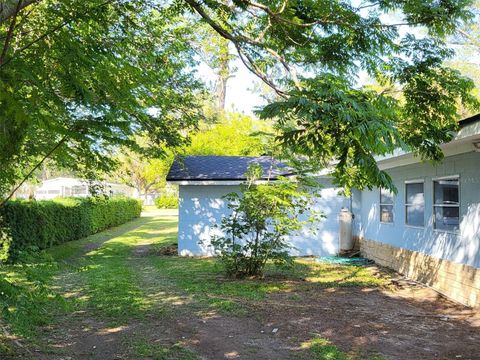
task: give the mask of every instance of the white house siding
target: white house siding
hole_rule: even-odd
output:
[[[225,200],[221,198],[227,193],[240,190],[238,186],[231,185],[227,186],[215,185],[180,185],[179,190],[180,203],[179,208],[179,254],[184,256],[197,255],[212,255],[212,250],[208,245],[212,235],[219,232],[215,228],[215,224],[220,224],[223,217],[230,213]],[[351,200],[337,194],[340,189],[335,189],[331,184],[330,180],[322,179],[323,187],[320,197],[316,203],[314,208],[323,212],[327,216],[314,226],[317,232],[313,232],[307,227],[302,230],[300,235],[288,239],[294,248],[291,252],[295,255],[335,255],[338,251],[338,223],[337,216],[342,207],[348,207]],[[198,243],[203,240],[203,244]]]
[[[312,210],[316,212],[321,212],[325,217],[318,222],[304,227],[299,235],[291,237],[289,241],[293,246],[292,254],[300,256],[311,255],[327,256],[328,255],[336,255],[339,251],[339,228],[338,215],[343,207],[350,208],[350,199],[339,194],[341,189],[333,186],[330,179],[323,178],[318,180],[322,186],[320,197],[316,200]],[[309,216],[306,213],[305,217]]]
[[[211,238],[217,231],[214,226],[220,224],[222,218],[230,213],[226,202],[222,197],[228,193],[238,191],[238,186],[204,185],[181,185],[179,188],[179,215],[178,248],[179,254],[183,256],[202,255],[212,255],[212,249],[208,245]],[[204,242],[202,245],[200,241]]]
[[[34,195],[37,200],[47,200],[59,197],[87,197],[90,195],[89,188],[89,183],[86,179],[60,177],[43,181],[40,187],[34,191]],[[134,189],[126,185],[121,184],[109,183],[104,182],[99,184],[105,187],[105,194],[116,195],[133,196]]]
[[[435,166],[429,163],[420,163],[398,167],[388,170],[399,192],[394,201],[394,222],[390,224],[379,223],[379,190],[365,191],[357,195],[360,199],[360,209],[353,209],[359,225],[357,234],[366,239],[372,240],[396,247],[427,254],[436,258],[480,268],[480,153],[471,152],[445,158],[441,164]],[[433,229],[433,178],[459,175],[460,228],[457,234]],[[424,179],[425,214],[424,218],[425,228],[416,228],[405,225],[405,181]]]

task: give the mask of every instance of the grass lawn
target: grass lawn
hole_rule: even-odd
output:
[[[358,344],[335,344],[336,335],[328,336],[335,326],[324,321],[315,326],[320,314],[325,320],[334,311],[348,312],[349,302],[359,296],[363,299],[371,291],[377,292],[389,283],[388,277],[365,267],[317,264],[310,259],[298,259],[292,269],[276,269],[270,267],[264,280],[235,281],[224,278],[221,267],[212,259],[185,258],[159,255],[163,248],[176,242],[177,218],[172,211],[149,210],[143,217],[114,229],[50,249],[43,255],[20,264],[0,267],[2,316],[0,346],[1,358],[57,359],[67,355],[74,359],[183,359],[218,358],[220,352],[224,358],[333,359],[382,359],[381,354],[375,347]],[[297,319],[310,319],[311,323],[294,324]],[[350,337],[355,325],[350,327],[344,338]]]

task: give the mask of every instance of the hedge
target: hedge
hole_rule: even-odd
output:
[[[179,204],[179,202],[178,197],[174,196],[163,196],[155,199],[155,204],[157,208],[162,209],[174,209],[178,208]]]
[[[48,201],[10,201],[0,209],[0,220],[3,225],[3,232],[0,228],[0,261],[14,260],[19,251],[26,249],[43,249],[72,240],[80,239],[108,228],[122,224],[139,216],[141,212],[141,204],[139,200],[121,197],[116,197],[108,199],[86,198],[67,198]]]

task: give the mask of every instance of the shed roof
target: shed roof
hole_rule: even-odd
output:
[[[176,160],[173,164],[167,176],[167,181],[183,181],[187,180],[194,181],[242,181],[247,179],[245,175],[250,164],[257,164],[261,165],[264,171],[264,175],[261,179],[274,178],[281,176],[292,175],[294,171],[286,165],[268,156],[253,157],[239,156],[188,156]]]

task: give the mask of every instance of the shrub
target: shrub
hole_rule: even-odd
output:
[[[65,242],[82,238],[111,227],[119,225],[139,216],[141,212],[141,204],[138,200],[121,197],[115,197],[110,199],[98,198],[69,198],[47,201],[27,201],[21,200],[8,202],[0,210],[0,256],[2,261],[15,259],[22,250],[41,250]]]
[[[233,192],[225,196],[229,203],[229,207],[232,211],[231,215],[223,218],[220,227],[222,236],[214,237],[211,244],[225,267],[227,275],[236,277],[257,276],[262,275],[267,262],[271,261],[276,265],[288,265],[292,263],[292,259],[289,253],[291,246],[288,242],[288,237],[297,233],[308,223],[312,223],[317,220],[319,215],[310,210],[310,217],[304,216],[306,209],[310,209],[314,198],[317,193],[314,187],[306,188],[296,180],[284,178],[260,184],[255,181],[262,176],[262,168],[258,165],[253,165],[247,172],[247,183],[241,185],[239,193]]]
[[[155,204],[157,208],[162,209],[174,209],[178,208],[179,203],[178,198],[179,197],[169,196],[163,196],[155,199]]]

